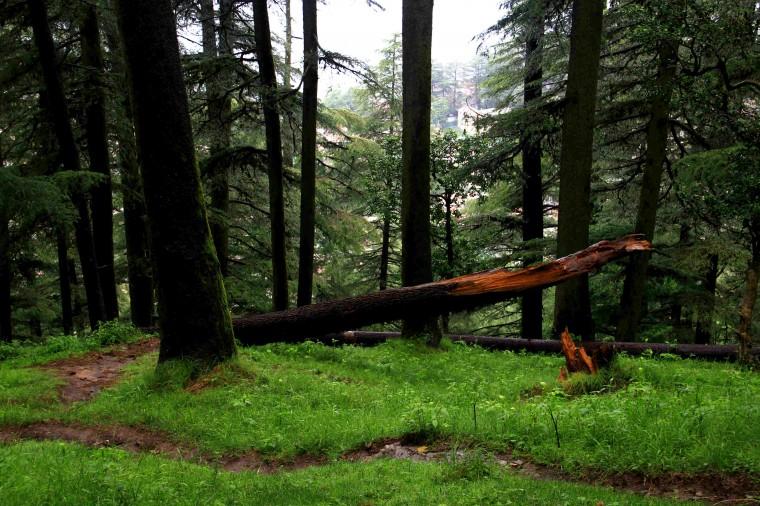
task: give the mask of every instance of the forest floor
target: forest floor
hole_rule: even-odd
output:
[[[579,377],[562,386],[556,379],[562,360],[558,357],[497,352],[448,343],[441,352],[399,340],[373,348],[331,347],[310,343],[241,349],[238,359],[198,378],[190,378],[191,366],[178,362],[155,369],[157,340],[131,336],[122,344],[97,349],[99,342],[68,340],[42,346],[12,349],[0,365],[0,490],[3,503],[236,504],[664,504],[693,500],[715,504],[760,504],[760,377],[727,364],[667,358],[620,358],[608,374],[595,380]]]

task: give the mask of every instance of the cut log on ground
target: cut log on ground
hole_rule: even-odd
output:
[[[734,345],[672,344],[662,343],[622,342],[600,342],[582,342],[583,346],[591,350],[603,344],[614,352],[624,352],[629,355],[634,356],[650,353],[654,355],[667,354],[674,355],[684,358],[695,358],[709,360],[736,360],[738,347]],[[478,346],[494,351],[506,351],[538,353],[563,354],[561,341],[555,340],[510,338],[494,336],[451,334],[443,337],[457,343]],[[390,339],[397,339],[401,337],[400,332],[372,331],[358,331],[354,330],[317,336],[303,339],[330,345],[376,346]],[[753,354],[760,359],[760,348],[753,348]]]
[[[574,254],[550,262],[520,270],[495,269],[416,286],[385,290],[366,295],[305,306],[290,310],[242,316],[234,320],[235,336],[244,344],[260,344],[277,341],[294,342],[373,324],[399,320],[410,317],[431,316],[470,309],[502,301],[519,295],[530,289],[549,287],[595,270],[609,262],[634,252],[651,250],[651,244],[640,235],[630,235],[614,241],[602,241]]]

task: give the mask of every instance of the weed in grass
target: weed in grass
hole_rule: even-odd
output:
[[[613,360],[608,367],[600,369],[597,374],[577,373],[571,373],[567,379],[561,383],[562,389],[567,395],[574,396],[589,394],[599,394],[612,392],[627,387],[635,378],[635,372],[632,366],[624,363],[619,360]]]
[[[460,480],[475,481],[498,476],[500,472],[499,466],[492,453],[479,446],[463,450],[459,450],[455,447],[452,448],[449,454],[446,467],[442,477],[447,481]]]

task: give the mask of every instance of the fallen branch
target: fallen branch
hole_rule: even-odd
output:
[[[574,254],[550,262],[520,270],[495,269],[416,286],[381,291],[366,295],[310,305],[284,311],[242,316],[234,320],[235,335],[243,344],[260,344],[276,341],[299,341],[353,328],[425,315],[431,316],[469,309],[506,300],[534,288],[545,288],[593,271],[609,262],[633,252],[651,250],[651,244],[640,235],[630,235],[614,241],[602,241]]]

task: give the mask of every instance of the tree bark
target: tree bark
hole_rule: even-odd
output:
[[[662,175],[667,156],[668,128],[670,105],[674,79],[676,74],[677,42],[669,39],[662,41],[658,50],[659,70],[655,85],[657,91],[652,100],[646,138],[647,143],[645,164],[635,227],[635,233],[641,233],[653,241]],[[638,333],[642,316],[647,278],[647,270],[651,253],[643,253],[632,256],[627,267],[620,307],[620,318],[618,324],[617,335],[619,339],[633,340]]]
[[[129,73],[138,148],[143,171],[144,189],[150,225],[152,259],[157,280],[161,343],[158,362],[189,357],[207,366],[235,355],[234,339],[223,280],[210,234],[195,156],[186,90],[182,74],[171,0],[118,0],[117,9]]]
[[[379,290],[385,290],[387,287],[389,263],[390,245],[390,238],[391,216],[390,212],[386,211],[383,215],[383,221],[381,245],[380,267],[379,276]]]
[[[401,212],[402,258],[401,272],[403,286],[409,287],[432,281],[432,265],[430,219],[430,141],[431,75],[431,55],[433,0],[403,0],[402,5],[402,110],[402,195]],[[403,333],[408,336],[425,333],[436,334],[434,322],[411,313],[404,322]]]
[[[9,219],[2,213],[0,213],[0,341],[11,341],[13,337],[11,295],[10,247],[10,242]]]
[[[700,308],[698,318],[694,339],[695,344],[709,344],[712,338],[713,322],[713,315],[715,303],[715,297],[717,285],[719,258],[717,254],[710,254],[708,268],[706,273],[704,287],[706,294],[706,303]]]
[[[82,56],[82,64],[87,68],[85,122],[85,129],[90,166],[90,170],[102,175],[103,179],[91,191],[92,198],[91,207],[93,234],[98,270],[98,276],[103,296],[106,320],[118,319],[118,300],[114,267],[112,186],[107,134],[105,103],[105,91],[103,77],[104,68],[97,11],[94,4],[85,4],[85,13],[80,25]]]
[[[593,147],[594,121],[600,52],[603,8],[603,0],[573,0],[568,75],[562,129],[562,142],[560,160],[560,181],[557,255],[562,256],[586,247],[589,241],[589,227],[591,219],[590,187]],[[556,288],[555,297],[554,332],[558,334],[567,327],[572,334],[581,336],[587,340],[593,339],[594,331],[591,313],[588,276],[581,276]]]
[[[81,171],[78,151],[71,126],[61,79],[56,59],[56,51],[48,23],[47,8],[44,0],[30,0],[28,3],[35,44],[39,53],[44,85],[44,105],[48,113],[55,132],[63,168],[68,171]],[[87,201],[82,194],[75,192],[71,197],[77,213],[75,224],[75,236],[84,280],[90,325],[92,329],[96,329],[100,321],[105,321],[105,311],[97,264],[92,228]]]
[[[209,152],[212,157],[229,147],[231,143],[231,127],[230,123],[231,101],[226,88],[230,83],[229,75],[232,62],[232,44],[231,40],[232,18],[231,0],[220,0],[219,42],[217,46],[215,14],[212,0],[202,0],[201,7],[203,52],[209,69],[204,78],[207,96],[207,119],[210,142]],[[221,270],[224,276],[228,276],[229,240],[229,180],[228,167],[224,164],[211,164],[209,178],[209,191],[212,208],[216,211],[210,222],[210,227]]]
[[[292,30],[291,0],[284,0],[285,22],[284,58],[283,79],[283,86],[285,90],[290,91],[291,87],[292,63],[292,43],[293,39]],[[286,121],[282,124],[283,132],[283,155],[285,166],[292,167],[294,163],[294,144],[293,131],[290,121]]]
[[[123,93],[117,105],[121,117],[115,123],[119,147],[118,156],[121,175],[121,189],[124,212],[124,229],[127,261],[130,304],[130,319],[136,327],[150,327],[153,323],[153,297],[154,287],[150,255],[147,213],[135,138],[131,98],[129,93]],[[110,60],[113,74],[125,83],[127,79],[123,49],[116,27],[110,23],[106,23],[106,33],[110,54]]]
[[[446,312],[459,311],[497,302],[519,295],[530,289],[551,286],[587,273],[615,259],[635,251],[647,250],[651,245],[637,236],[630,236],[614,241],[603,241],[575,254],[544,264],[517,271],[499,269],[461,276],[456,278],[407,287],[385,290],[366,295],[335,301],[314,304],[290,310],[258,315],[249,315],[235,319],[236,336],[243,342],[251,343],[269,340],[300,340],[308,336],[317,336],[371,324],[405,319],[412,316],[430,319]]]
[[[288,286],[286,256],[286,238],[284,206],[282,147],[280,124],[277,102],[277,85],[272,51],[268,12],[266,0],[252,0],[253,8],[256,50],[262,88],[261,95],[264,115],[269,173],[269,186],[273,279],[273,306],[275,310],[282,310],[288,307]]]
[[[542,151],[540,134],[534,132],[522,138],[522,162],[523,168],[522,191],[522,206],[523,210],[522,237],[523,241],[530,241],[543,238],[543,190],[541,161]],[[528,107],[541,98],[543,77],[542,67],[543,53],[542,47],[544,32],[544,0],[535,0],[529,4],[531,15],[526,39],[525,52],[524,106]],[[542,289],[523,294],[521,304],[521,337],[533,339],[542,337]],[[522,263],[526,267],[542,260],[540,256],[529,256]]]
[[[754,216],[751,221],[750,227],[751,255],[745,275],[745,289],[739,310],[739,324],[737,328],[737,340],[739,345],[738,358],[739,362],[745,364],[749,364],[753,361],[752,350],[752,322],[755,304],[757,299],[758,291],[758,281],[760,277],[760,216]]]
[[[73,327],[72,294],[71,291],[71,279],[69,271],[68,244],[68,239],[66,231],[62,228],[56,228],[56,239],[59,281],[61,304],[61,318],[64,335],[71,335]]]
[[[304,49],[303,100],[302,133],[300,223],[299,267],[297,305],[301,306],[310,304],[312,299],[314,260],[315,221],[316,149],[318,70],[317,0],[303,0]]]

